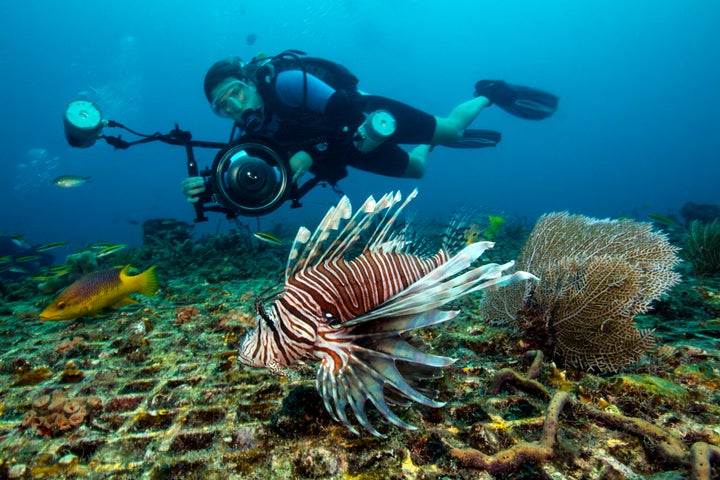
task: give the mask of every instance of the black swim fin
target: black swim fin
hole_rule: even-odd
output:
[[[461,138],[453,142],[445,143],[440,145],[447,147],[463,149],[493,147],[501,140],[501,133],[493,130],[470,129],[466,129]]]
[[[489,100],[511,114],[525,119],[538,120],[549,117],[554,114],[557,109],[559,98],[551,93],[528,87],[509,84],[500,80],[481,80],[475,84],[475,97],[483,95]]]

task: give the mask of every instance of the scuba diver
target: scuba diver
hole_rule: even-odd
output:
[[[237,57],[214,62],[205,75],[204,92],[215,114],[234,121],[230,142],[247,135],[257,135],[273,139],[287,151],[293,184],[297,185],[305,173],[309,172],[332,185],[347,175],[347,166],[391,177],[420,178],[424,175],[429,152],[437,145],[459,148],[477,148],[495,146],[500,140],[500,133],[496,131],[467,129],[484,108],[494,104],[518,117],[535,120],[547,118],[557,110],[558,97],[549,93],[496,80],[482,80],[476,83],[474,97],[454,107],[447,117],[434,116],[406,104],[384,97],[367,94],[357,89],[358,79],[345,67],[329,60],[304,56],[303,52],[288,50],[274,57],[255,58],[245,64]],[[182,182],[183,193],[191,203],[208,198],[212,187],[203,177],[189,177]],[[417,145],[408,152],[400,144]]]

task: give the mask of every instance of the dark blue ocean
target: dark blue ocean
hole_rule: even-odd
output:
[[[192,223],[195,214],[180,192],[180,183],[187,175],[183,148],[154,143],[118,151],[101,141],[87,149],[70,148],[64,139],[62,117],[67,103],[83,97],[96,102],[105,116],[142,133],[167,132],[177,124],[199,140],[226,141],[232,125],[212,113],[201,89],[205,72],[214,61],[234,55],[247,59],[292,48],[341,62],[359,77],[361,90],[400,100],[433,114],[446,115],[453,106],[471,97],[477,79],[500,79],[545,89],[560,96],[559,112],[545,121],[518,120],[495,106],[484,111],[472,126],[502,131],[503,140],[495,149],[453,150],[438,147],[431,155],[424,180],[400,180],[353,171],[339,185],[357,205],[370,194],[419,188],[421,196],[413,203],[419,218],[442,218],[462,204],[532,223],[541,213],[562,210],[598,217],[632,216],[646,221],[648,214],[675,214],[687,202],[720,204],[720,61],[720,2],[705,0],[677,2],[650,0],[588,2],[568,1],[400,1],[361,0],[305,1],[137,1],[110,2],[31,0],[0,5],[0,129],[2,142],[0,230],[6,235],[21,234],[32,244],[67,240],[73,248],[99,241],[140,245],[143,221],[153,218],[174,218]],[[286,205],[263,218],[240,219],[255,229],[268,230],[278,223],[314,227],[321,214],[339,198],[330,188],[318,188],[305,197],[303,209],[292,210]],[[89,184],[63,190],[51,181],[62,173],[89,176]],[[196,233],[223,231],[233,227],[221,214],[210,214],[210,221],[196,226]],[[200,167],[210,166],[215,150],[197,150]],[[105,134],[134,138],[114,128]]]

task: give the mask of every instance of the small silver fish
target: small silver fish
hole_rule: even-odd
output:
[[[64,188],[72,188],[77,187],[86,183],[90,180],[91,177],[84,177],[73,175],[61,175],[53,180],[53,183],[58,186]]]
[[[19,263],[26,262],[31,262],[40,258],[40,256],[36,255],[28,255],[26,256],[22,256],[14,259],[15,262],[21,262]]]
[[[282,239],[272,234],[265,232],[253,232],[253,236],[260,241],[268,243],[273,245],[280,246],[283,244]]]
[[[49,250],[63,246],[67,246],[68,242],[64,241],[60,241],[58,242],[54,242],[48,243],[35,247],[35,251],[37,252],[41,252]]]
[[[111,245],[98,251],[96,255],[97,258],[101,258],[114,253],[127,247],[127,245],[123,244],[120,244],[116,245]]]

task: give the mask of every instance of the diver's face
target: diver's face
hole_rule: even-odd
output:
[[[256,88],[252,83],[248,83],[235,79],[228,79],[217,86],[212,93],[213,97],[212,108],[213,112],[220,116],[233,119],[239,122],[241,121],[243,112],[249,109],[256,109],[262,106],[262,99],[258,93]]]

